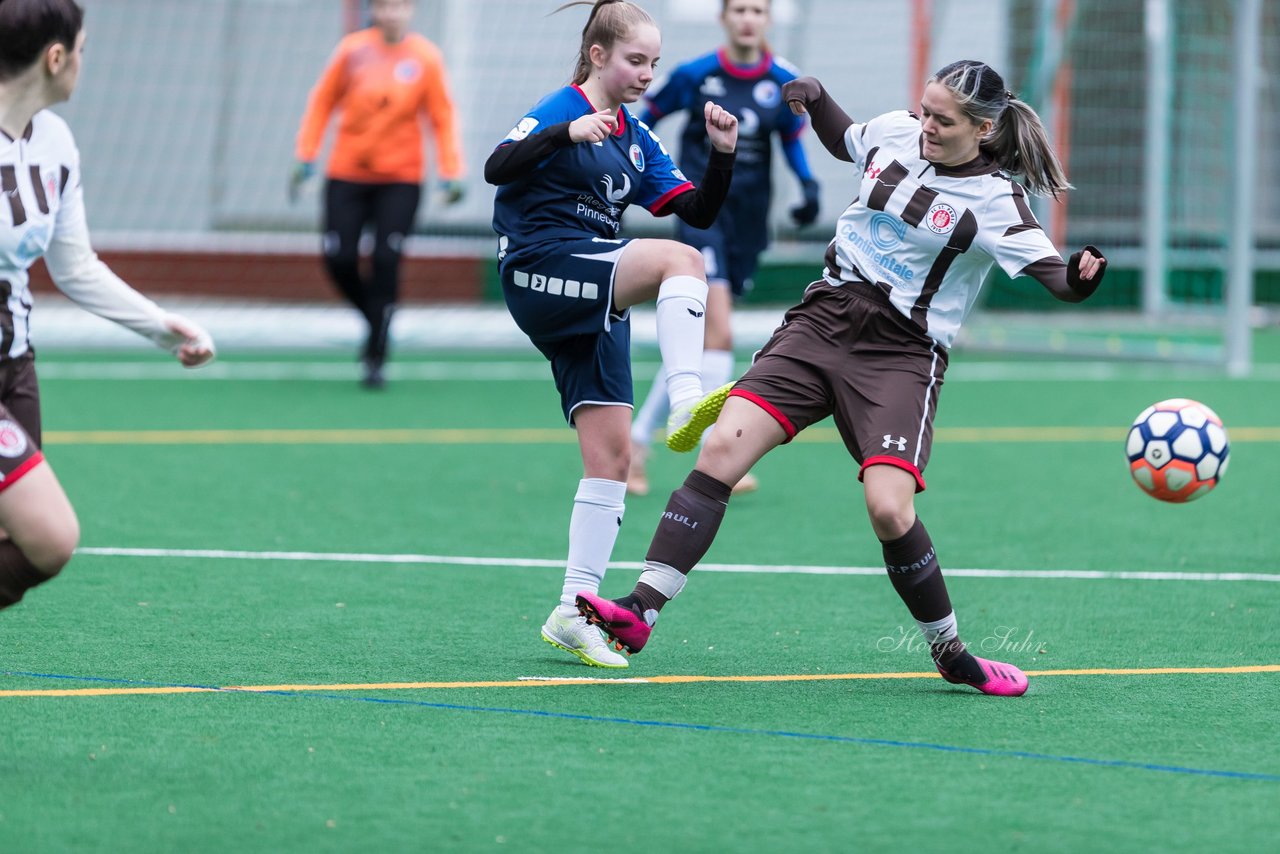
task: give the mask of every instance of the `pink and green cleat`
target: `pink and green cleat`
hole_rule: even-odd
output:
[[[1028,686],[1027,677],[1020,669],[1010,664],[988,660],[975,656],[971,656],[986,677],[982,681],[967,679],[959,675],[954,675],[935,661],[938,670],[945,680],[954,684],[966,684],[987,695],[1016,697],[1024,694]]]
[[[690,452],[697,446],[705,430],[716,421],[735,383],[730,382],[708,393],[692,405],[673,409],[668,421],[667,429],[668,433],[666,443],[671,450],[681,453]]]
[[[582,592],[576,595],[576,603],[579,613],[591,624],[597,627],[611,639],[615,648],[630,655],[641,651],[650,637],[652,629],[642,617],[630,609],[615,602],[587,592]]]

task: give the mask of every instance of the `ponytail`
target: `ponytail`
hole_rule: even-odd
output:
[[[608,52],[618,41],[626,39],[637,24],[647,23],[656,26],[654,20],[643,8],[628,0],[576,0],[559,6],[552,14],[574,6],[592,6],[591,12],[582,32],[582,38],[571,82],[580,85],[589,79],[592,69],[590,50],[593,45],[599,45]]]
[[[981,143],[981,150],[988,154],[1005,171],[1023,177],[1027,190],[1033,194],[1055,196],[1071,188],[1062,165],[1052,147],[1040,118],[1032,107],[1005,89],[1003,80],[996,71],[984,63],[968,60],[949,64],[933,75],[929,82],[936,82],[946,87],[969,118],[977,123],[989,119],[994,123],[991,132]]]
[[[1010,96],[991,133],[982,145],[1002,168],[1011,173],[1023,176],[1028,191],[1036,195],[1055,196],[1073,187],[1068,181],[1063,167],[1049,141],[1047,133],[1038,115],[1030,105]]]

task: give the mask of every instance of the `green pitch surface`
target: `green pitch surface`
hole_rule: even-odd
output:
[[[516,355],[405,357],[382,394],[358,389],[353,365],[332,356],[237,355],[190,376],[155,355],[41,354],[47,455],[81,515],[83,548],[61,576],[0,617],[0,852],[571,850],[719,851],[1268,850],[1276,840],[1280,799],[1280,542],[1275,513],[1280,471],[1280,384],[1273,370],[1240,382],[1162,367],[985,361],[958,353],[947,380],[921,513],[938,546],[964,635],[979,654],[1012,662],[1033,675],[1025,698],[990,698],[940,680],[883,572],[852,464],[827,422],[762,461],[760,492],[735,499],[707,559],[626,672],[590,670],[538,640],[538,630],[559,595],[568,516],[581,465],[543,363]],[[1187,506],[1160,505],[1131,484],[1122,453],[1126,425],[1147,404],[1173,396],[1201,399],[1224,417],[1232,442],[1231,470],[1214,494]],[[605,594],[629,591],[665,498],[694,463],[654,445],[651,496],[630,499]]]

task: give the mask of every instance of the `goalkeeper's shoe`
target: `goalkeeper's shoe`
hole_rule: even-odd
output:
[[[608,668],[625,668],[629,666],[626,658],[611,650],[598,629],[591,625],[580,614],[571,612],[573,606],[557,606],[551,613],[541,630],[542,639],[553,646],[577,657],[586,665]],[[568,615],[562,613],[562,608],[571,611]]]
[[[936,667],[946,681],[956,684],[966,684],[988,695],[1014,697],[1024,695],[1029,684],[1026,675],[1018,668],[1010,664],[987,660],[973,655],[966,651],[950,661],[946,667],[934,660]],[[964,661],[962,657],[967,657],[970,661]]]
[[[362,363],[362,376],[361,383],[364,388],[377,390],[382,389],[386,386],[383,361],[366,357]]]
[[[583,592],[576,595],[577,609],[587,622],[597,627],[611,638],[616,649],[632,654],[640,652],[649,639],[652,629],[642,616],[631,609],[592,593]]]
[[[704,431],[716,421],[734,384],[730,382],[707,394],[695,403],[674,407],[668,420],[666,444],[671,450],[682,453],[693,450],[697,445]]]

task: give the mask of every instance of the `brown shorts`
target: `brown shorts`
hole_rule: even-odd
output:
[[[930,455],[937,402],[948,360],[947,351],[890,305],[887,296],[871,285],[847,284],[836,288],[820,281],[809,286],[801,304],[792,308],[731,393],[756,403],[776,419],[790,438],[830,414],[850,454],[860,463],[859,478],[869,465],[891,464],[914,474],[919,492],[926,488],[922,474]]]
[[[29,353],[14,359],[0,360],[0,492],[9,487],[44,459],[40,449],[41,434],[39,396],[33,356]]]

